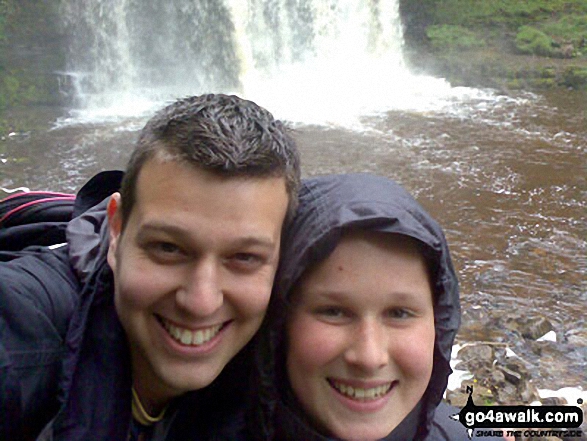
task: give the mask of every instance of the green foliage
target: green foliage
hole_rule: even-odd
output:
[[[44,98],[43,94],[39,91],[33,80],[29,78],[20,70],[8,70],[0,69],[0,111],[5,109],[10,106],[23,105],[38,102]]]
[[[587,67],[575,66],[570,66],[565,69],[563,76],[563,85],[573,88],[578,89],[583,88],[587,89]]]
[[[587,52],[587,14],[583,15],[567,15],[556,21],[546,23],[541,26],[541,30],[552,38],[556,42],[560,45],[567,46],[562,48],[564,50],[570,50],[568,57],[580,56],[582,52]]]
[[[515,40],[516,46],[521,53],[528,54],[546,56],[550,56],[555,55],[554,42],[551,38],[541,31],[531,26],[522,26],[519,30]]]
[[[429,39],[431,45],[436,49],[444,51],[450,51],[474,49],[485,46],[485,41],[481,39],[472,31],[460,26],[448,25],[434,25],[428,27],[426,30],[426,34]]]
[[[476,25],[487,26],[502,26],[514,30],[525,24],[538,21],[546,20],[557,14],[569,14],[587,11],[587,0],[467,0],[438,0],[435,9],[435,24],[451,24],[471,27]]]

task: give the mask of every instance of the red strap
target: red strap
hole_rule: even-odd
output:
[[[12,215],[24,209],[34,205],[47,202],[58,201],[67,201],[75,199],[75,195],[68,195],[60,193],[53,193],[56,194],[61,194],[62,196],[57,197],[53,197],[35,200],[18,206],[7,213],[0,219],[0,225],[4,222]],[[31,193],[26,193],[29,194],[40,194],[38,193],[48,194],[45,192],[41,192]]]

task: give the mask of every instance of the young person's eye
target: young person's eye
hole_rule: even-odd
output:
[[[406,308],[391,308],[386,312],[386,316],[391,319],[408,319],[414,317],[415,315],[413,312]]]
[[[250,253],[237,253],[232,257],[236,260],[241,262],[250,263],[255,262],[260,260],[260,257],[254,254]]]
[[[314,310],[315,314],[321,317],[329,319],[342,319],[346,318],[350,316],[349,312],[340,307],[334,306],[322,306],[324,307],[319,307]]]

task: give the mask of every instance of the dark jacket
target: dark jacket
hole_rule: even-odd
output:
[[[300,192],[300,205],[294,221],[285,232],[282,258],[277,276],[269,312],[263,330],[263,336],[256,354],[258,400],[251,409],[249,432],[252,438],[260,439],[320,441],[328,439],[311,428],[297,405],[285,374],[284,364],[285,356],[284,351],[285,319],[289,293],[306,269],[327,257],[335,248],[344,230],[351,227],[387,233],[396,233],[413,237],[427,246],[434,271],[433,280],[435,303],[434,309],[436,338],[433,357],[434,364],[430,383],[418,407],[384,440],[468,440],[465,428],[448,417],[459,410],[441,403],[451,371],[450,364],[451,350],[460,322],[460,308],[458,282],[451,260],[447,243],[440,226],[401,186],[386,178],[362,174],[319,177],[306,180]]]
[[[78,194],[73,220],[67,226],[67,245],[53,250],[45,249],[0,265],[0,440],[127,440],[131,425],[131,375],[129,351],[124,332],[114,308],[113,274],[105,259],[108,246],[108,227],[105,218],[106,197],[118,189],[122,176],[121,172],[105,172],[93,178]],[[232,385],[238,384],[241,373],[247,372],[246,353],[242,353],[225,368],[225,372],[208,388],[182,396],[172,403],[163,421],[155,425],[151,440],[212,440],[235,439],[234,428],[242,425],[239,415],[242,399]]]

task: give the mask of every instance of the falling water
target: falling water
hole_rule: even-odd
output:
[[[482,93],[472,89],[454,89],[443,79],[412,75],[405,66],[402,52],[403,40],[398,0],[236,0],[189,2],[174,0],[143,2],[139,0],[62,0],[62,13],[65,33],[69,35],[68,72],[74,91],[75,117],[82,120],[117,118],[149,112],[166,100],[210,91],[236,93],[257,101],[282,117],[305,122],[351,124],[359,116],[387,109],[409,109],[426,110],[449,107],[457,96]]]

